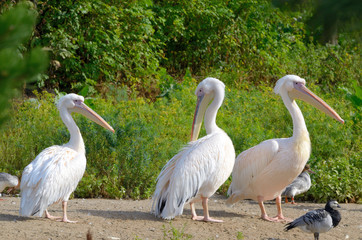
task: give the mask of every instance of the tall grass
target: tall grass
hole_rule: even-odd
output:
[[[194,93],[197,83],[196,79],[188,78],[176,87],[168,88],[167,94],[153,102],[143,98],[129,97],[123,93],[124,89],[113,89],[107,99],[87,98],[86,103],[108,121],[115,128],[115,134],[110,133],[82,116],[73,114],[85,141],[87,158],[87,169],[75,192],[75,197],[140,198],[149,198],[154,190],[156,178],[164,164],[188,142],[196,99]],[[312,178],[313,186],[303,198],[321,203],[332,197],[342,202],[347,201],[356,202],[361,199],[362,192],[361,155],[361,123],[352,120],[355,113],[353,106],[345,99],[337,96],[343,96],[344,92],[338,89],[331,93],[325,93],[317,86],[312,84],[308,87],[331,105],[346,121],[343,125],[302,101],[297,102],[304,115],[312,143],[312,153],[309,162],[313,170],[317,172]],[[6,171],[20,176],[24,167],[31,162],[41,150],[51,145],[66,143],[70,135],[62,123],[54,102],[54,96],[46,92],[37,94],[37,98],[13,102],[11,113],[12,117],[0,133],[0,171]],[[257,88],[245,85],[238,89],[226,86],[226,97],[217,117],[217,124],[226,131],[232,139],[237,154],[267,139],[274,138],[288,137],[292,135],[292,123],[291,118],[280,97],[273,94],[271,86],[262,85]],[[219,192],[225,195],[230,179],[220,188]],[[204,129],[199,136],[206,134]]]

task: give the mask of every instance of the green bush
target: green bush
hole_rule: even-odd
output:
[[[49,47],[52,54],[52,65],[48,72],[48,77],[37,83],[39,87],[59,86],[65,89],[72,89],[79,91],[86,87],[90,88],[90,93],[94,93],[97,84],[105,82],[120,82],[148,92],[147,87],[151,87],[152,78],[146,76],[154,75],[158,67],[159,52],[158,47],[158,39],[153,38],[153,27],[151,23],[154,17],[152,12],[145,5],[126,2],[116,2],[88,0],[86,1],[38,1],[38,10],[41,14],[37,29],[38,33],[33,40],[33,45],[40,45]],[[147,85],[142,87],[142,82]]]
[[[157,85],[161,75],[168,73],[180,80],[188,69],[192,74],[205,76],[211,74],[223,79],[228,85],[238,87],[245,81],[255,84],[272,83],[282,75],[293,73],[308,78],[309,82],[323,85],[327,90],[332,89],[336,84],[350,86],[352,81],[359,78],[361,73],[360,43],[353,38],[354,34],[340,33],[339,45],[319,45],[314,39],[306,24],[312,13],[310,8],[299,11],[281,11],[266,0],[221,1],[207,0],[188,1],[184,0],[170,1],[145,0],[141,1],[52,1],[37,1],[36,8],[39,14],[38,24],[30,46],[46,46],[51,51],[51,65],[46,74],[36,82],[39,88],[57,88],[68,91],[85,92],[89,95],[99,92],[105,92],[104,83],[128,86],[131,91],[137,90],[138,95],[153,99],[161,93]],[[0,4],[4,8],[9,0]]]
[[[0,100],[0,126],[8,118],[9,99],[13,98],[18,93],[17,89],[21,88],[25,84],[39,79],[40,75],[47,67],[48,61],[46,53],[41,48],[27,49],[24,46],[33,32],[37,14],[31,7],[25,4],[18,4],[15,8],[7,9],[2,9],[0,17]]]

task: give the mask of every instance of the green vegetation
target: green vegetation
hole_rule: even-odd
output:
[[[361,64],[358,38],[349,32],[339,34],[339,45],[320,45],[315,38],[319,33],[309,31],[306,24],[313,13],[303,8],[299,11],[284,11],[271,5],[269,0],[245,0],[219,1],[212,0],[132,1],[101,1],[95,0],[75,1],[37,1],[36,9],[39,13],[39,19],[30,46],[48,47],[51,57],[51,66],[43,77],[37,80],[37,86],[41,88],[59,88],[67,91],[82,91],[88,95],[105,91],[108,84],[124,85],[129,87],[132,91],[137,90],[139,95],[152,99],[160,93],[159,80],[165,71],[180,79],[188,68],[193,75],[205,76],[211,74],[224,80],[228,85],[237,87],[245,81],[254,84],[273,82],[283,75],[291,73],[305,77],[310,82],[332,87],[337,83],[350,85],[352,80],[360,78],[360,68]],[[0,2],[0,8],[7,8],[11,1]]]
[[[238,232],[237,235],[237,239],[239,240],[243,240],[244,238],[244,236],[242,232]]]
[[[176,229],[173,225],[172,227],[172,223],[170,221],[170,229],[168,230],[167,231],[165,225],[163,225],[163,229],[164,237],[163,239],[170,239],[174,240],[187,239],[192,239],[192,236],[193,235],[184,233],[184,232],[186,225],[185,223],[181,230]]]
[[[40,77],[40,73],[46,69],[48,60],[45,52],[39,48],[32,49],[27,52],[24,48],[23,43],[29,40],[31,34],[36,20],[36,12],[24,4],[19,4],[19,6],[5,13],[0,16],[0,98],[0,126],[8,117],[9,99],[15,96],[17,93],[16,89],[20,88],[24,84],[35,80]]]
[[[48,146],[67,142],[70,136],[60,118],[54,102],[63,92],[76,92],[86,97],[86,103],[115,128],[115,134],[105,130],[81,116],[73,115],[85,140],[87,155],[87,169],[74,194],[76,197],[149,198],[153,193],[157,176],[164,164],[189,141],[195,102],[194,91],[200,79],[209,76],[220,78],[226,85],[226,98],[217,118],[218,125],[226,131],[233,141],[237,154],[267,139],[281,137],[289,137],[292,133],[291,119],[280,98],[272,92],[275,81],[286,74],[295,74],[305,78],[308,86],[338,112],[347,123],[342,125],[303,102],[298,102],[304,115],[312,143],[311,167],[315,172],[312,189],[302,196],[306,200],[324,202],[331,197],[341,201],[359,202],[362,196],[361,151],[361,90],[360,86],[361,66],[360,44],[352,34],[340,32],[338,45],[320,45],[314,36],[318,33],[310,32],[305,25],[312,15],[309,10],[303,11],[280,10],[265,0],[221,1],[205,0],[151,1],[51,1],[38,1],[36,6],[28,5],[39,13],[35,30],[29,41],[17,48],[24,52],[28,52],[35,47],[46,47],[50,53],[50,66],[44,75],[29,75],[23,79],[35,79],[33,85],[27,85],[26,92],[32,87],[38,89],[22,99],[13,100],[8,115],[12,117],[4,124],[0,134],[0,170],[21,176],[22,169],[42,150]],[[14,1],[2,1],[0,5],[0,11],[4,17],[7,10],[12,8]],[[219,192],[225,195],[230,179],[220,188]],[[31,68],[36,74],[42,69]],[[24,72],[30,73],[30,69],[24,66]]]

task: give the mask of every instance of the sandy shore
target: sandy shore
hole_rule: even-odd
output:
[[[4,196],[5,201],[0,201],[0,215],[1,229],[0,233],[1,239],[42,239],[47,240],[64,239],[86,239],[86,235],[89,229],[93,239],[172,239],[174,235],[171,231],[179,231],[176,235],[182,239],[280,239],[314,240],[313,235],[304,233],[298,229],[294,229],[288,232],[283,231],[284,223],[272,223],[261,220],[258,204],[253,201],[245,201],[237,203],[231,209],[225,205],[225,198],[220,196],[213,197],[209,202],[210,216],[224,220],[224,223],[210,223],[191,221],[189,206],[185,207],[184,214],[171,221],[160,220],[150,214],[151,200],[143,200],[139,201],[127,200],[87,199],[71,199],[68,204],[68,216],[70,220],[77,220],[77,223],[68,223],[58,222],[42,218],[24,218],[18,216],[20,198]],[[321,234],[320,239],[336,240],[347,239],[362,239],[362,205],[356,204],[341,204],[342,220],[338,226],[327,233]],[[303,203],[297,205],[283,204],[284,215],[293,219],[302,215],[307,211],[324,207],[325,204]],[[56,204],[49,208],[51,215],[62,216],[61,204]],[[272,216],[276,215],[276,208],[274,202],[268,202],[266,206],[268,214]],[[202,215],[201,204],[196,204],[198,214]]]

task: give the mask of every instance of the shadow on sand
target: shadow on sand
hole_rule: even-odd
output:
[[[0,221],[9,221],[7,222],[16,221],[22,221],[33,220],[32,218],[24,217],[18,216],[20,215],[12,214],[0,214]]]
[[[107,218],[111,219],[132,220],[141,220],[166,221],[159,218],[158,218],[153,214],[149,212],[145,212],[134,210],[136,211],[126,211],[118,210],[120,211],[110,210],[96,210],[90,209],[88,210],[80,210],[78,211],[88,215],[89,215]],[[213,218],[223,217],[227,218],[238,217],[245,217],[244,215],[238,214],[232,212],[220,211],[210,211],[210,216],[215,217]],[[189,210],[184,210],[182,217],[183,216],[190,217],[191,219],[191,211]],[[197,210],[197,214],[201,216],[203,214],[202,210]]]

